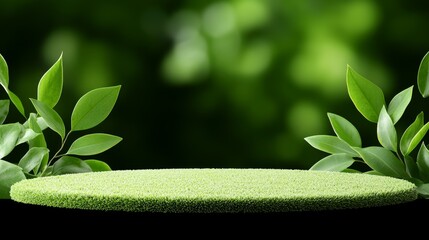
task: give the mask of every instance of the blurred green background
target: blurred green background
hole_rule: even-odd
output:
[[[355,109],[347,95],[345,73],[347,64],[383,88],[387,100],[402,89],[415,84],[417,71],[420,61],[429,48],[429,32],[426,27],[429,16],[427,1],[387,1],[295,0],[165,1],[53,0],[38,1],[26,0],[1,0],[0,5],[0,52],[8,62],[10,74],[10,87],[19,97],[35,97],[38,80],[63,52],[65,81],[63,96],[56,108],[67,124],[74,105],[80,96],[93,88],[121,84],[122,88],[117,104],[108,119],[91,131],[112,133],[125,138],[119,145],[98,157],[107,162],[115,169],[189,167],[222,167],[307,168],[325,155],[309,146],[302,138],[316,134],[332,134],[326,112],[333,112],[344,116],[357,126],[363,137],[364,145],[376,144],[375,125],[366,121]],[[417,111],[424,110],[424,103],[415,88],[413,102],[417,107],[406,112],[406,117],[397,124],[401,129],[413,120]],[[14,109],[8,121],[22,121]],[[58,141],[56,134],[47,141]],[[31,108],[30,102],[25,100],[26,107]]]

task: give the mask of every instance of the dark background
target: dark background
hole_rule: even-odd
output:
[[[67,125],[74,105],[81,95],[94,88],[121,84],[122,88],[117,104],[107,120],[90,131],[115,134],[125,138],[120,144],[97,158],[108,162],[113,169],[169,168],[178,167],[250,167],[273,168],[307,168],[326,155],[309,146],[302,138],[317,134],[333,134],[325,112],[337,113],[349,119],[360,130],[365,146],[376,144],[375,125],[366,121],[355,109],[347,95],[345,73],[347,64],[383,88],[387,102],[398,92],[415,84],[419,63],[429,49],[429,32],[427,26],[429,18],[428,3],[424,1],[381,1],[301,0],[161,1],[65,0],[61,1],[1,0],[0,5],[0,51],[9,65],[10,87],[23,101],[27,109],[32,108],[28,97],[35,97],[39,79],[63,52],[64,68],[64,85],[63,96],[56,108]],[[400,133],[429,102],[422,99],[415,87],[412,106],[397,126]],[[7,122],[25,120],[13,109]],[[59,140],[57,134],[48,135],[48,141],[54,146]]]

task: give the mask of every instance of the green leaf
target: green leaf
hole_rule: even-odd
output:
[[[17,182],[18,182],[26,178],[20,167],[16,165],[3,160],[0,160],[0,199],[8,199],[10,198],[10,194],[9,194],[11,186]]]
[[[59,114],[54,110],[44,103],[40,101],[34,99],[30,99],[39,115],[43,117],[49,127],[50,128],[61,136],[61,139],[64,139],[65,135],[65,126]]]
[[[406,156],[404,160],[406,168],[406,171],[409,176],[413,178],[420,178],[419,170],[418,165],[417,165],[415,160],[411,157],[410,156]]]
[[[395,152],[397,152],[397,145],[398,143],[396,130],[392,121],[384,106],[383,106],[380,113],[377,125],[377,136],[379,141],[382,146],[386,148]]]
[[[337,137],[336,136],[320,135],[314,135],[316,136],[312,136],[304,138],[311,146],[321,151],[326,152],[332,154],[344,153],[354,157],[358,156],[354,150],[343,141]]]
[[[336,134],[339,138],[347,143],[351,146],[357,147],[361,147],[362,141],[361,143],[361,138],[359,133],[355,126],[346,119],[338,115],[332,113],[328,113],[328,117],[332,126],[332,127]]]
[[[22,127],[21,130],[21,132],[17,141],[16,145],[22,144],[23,143],[28,142],[33,139],[39,135],[41,134],[39,133],[37,133],[33,130],[29,128],[25,129],[27,128]]]
[[[40,165],[42,161],[44,156],[48,154],[49,151],[50,150],[44,147],[32,147],[34,148],[30,148],[28,152],[22,157],[18,164],[18,166],[20,166],[24,172],[29,173],[36,167]]]
[[[346,154],[333,154],[322,159],[313,165],[310,169],[311,170],[326,171],[337,171],[339,172],[344,170],[351,166],[353,164],[355,160],[350,156]]]
[[[417,156],[417,164],[421,178],[425,181],[429,181],[429,151],[425,145],[426,144],[422,143]]]
[[[411,152],[410,147],[412,140],[423,126],[424,120],[424,115],[422,111],[416,118],[414,122],[405,130],[400,140],[400,147],[401,153],[405,156],[406,156]]]
[[[0,53],[0,85],[2,85],[6,92],[8,89],[9,82],[9,78],[8,67],[6,61]]]
[[[6,156],[15,148],[16,144],[21,132],[21,128],[19,123],[13,123],[15,124],[10,124],[0,125],[0,159],[1,159]]]
[[[417,190],[418,194],[426,198],[429,198],[429,183],[424,184],[420,185],[419,185],[416,190]]]
[[[31,148],[36,147],[47,147],[47,144],[44,136],[42,130],[39,125],[38,120],[35,113],[31,113],[29,118],[28,121],[29,128],[33,130],[35,132],[39,134],[39,135],[32,139],[28,141],[30,149]],[[43,158],[40,165],[35,167],[33,172],[45,171],[49,158],[48,154],[46,154]]]
[[[418,71],[417,81],[418,83],[418,88],[422,96],[425,98],[429,96],[429,52],[427,53],[426,53],[421,62]]]
[[[374,175],[380,176],[384,176],[385,175],[381,173],[374,170],[369,170],[371,171],[364,172],[365,174]]]
[[[102,161],[91,159],[89,160],[84,160],[84,162],[88,164],[91,168],[93,172],[106,171],[111,171],[111,170],[110,166],[106,163]]]
[[[8,100],[0,100],[0,124],[3,124],[9,112],[10,101]]]
[[[120,86],[110,87],[100,88],[93,90],[87,93],[79,99],[72,113],[71,120],[71,131],[85,130],[93,127],[105,120],[110,113],[113,108],[115,104],[120,90]]]
[[[365,148],[354,148],[359,154],[366,164],[374,170],[387,176],[407,179],[408,177],[403,162],[396,157],[393,152],[381,147],[369,147]]]
[[[63,85],[63,74],[62,53],[61,55],[55,64],[44,74],[39,82],[38,87],[38,95],[37,100],[41,101],[51,108],[53,108],[58,102],[61,96]]]
[[[351,68],[352,67],[348,66],[346,79],[348,92],[351,99],[355,106],[362,115],[367,119],[372,122],[376,123],[381,109],[385,104],[384,95],[381,89],[376,85],[362,76]]]
[[[75,173],[91,172],[92,170],[90,166],[79,158],[68,156],[63,156],[57,161],[53,164],[52,175],[57,175]]]
[[[71,145],[69,149],[66,154],[85,156],[97,154],[105,151],[119,143],[123,139],[113,135],[98,133],[94,134],[89,134],[81,137],[74,141]]]
[[[412,96],[413,86],[410,87],[402,91],[395,96],[393,98],[389,104],[387,110],[387,111],[391,117],[394,124],[396,124],[402,116],[410,102],[412,98]]]
[[[14,105],[21,114],[21,115],[25,117],[25,112],[24,107],[21,101],[18,96],[13,93],[12,91],[8,90],[7,91],[8,95],[10,99]]]
[[[348,168],[346,169],[345,169],[342,171],[340,172],[351,173],[363,173],[357,170]]]

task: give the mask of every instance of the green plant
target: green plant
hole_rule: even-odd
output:
[[[320,135],[306,137],[305,140],[316,149],[332,154],[314,164],[310,169],[317,170],[359,172],[350,167],[357,162],[365,164],[371,169],[364,173],[390,176],[407,180],[414,183],[420,196],[429,199],[429,150],[423,139],[429,129],[429,123],[424,124],[424,112],[419,113],[399,139],[395,124],[400,120],[411,100],[412,96],[413,86],[402,91],[393,97],[390,102],[386,105],[383,91],[376,85],[359,74],[348,65],[346,77],[348,93],[357,110],[369,121],[377,124],[377,137],[381,146],[362,147],[361,137],[355,126],[345,118],[329,112],[328,117],[336,136]],[[429,51],[423,58],[418,69],[417,82],[419,91],[424,98],[429,97]],[[420,143],[420,148],[413,157],[413,151]]]
[[[92,128],[102,122],[109,115],[115,104],[120,90],[120,86],[107,87],[95,89],[82,96],[76,104],[71,115],[71,124],[70,129],[67,133],[64,123],[60,115],[53,109],[61,98],[63,84],[63,66],[62,55],[42,77],[38,85],[36,99],[29,98],[36,111],[27,115],[20,98],[9,89],[9,73],[7,63],[0,53],[0,83],[10,99],[0,101],[0,198],[10,198],[9,192],[12,185],[22,179],[72,173],[98,171],[107,171],[111,168],[103,161],[93,159],[83,160],[79,158],[84,157],[100,153],[114,146],[123,139],[113,135],[101,133],[88,134],[81,137],[72,142],[67,151],[63,151],[71,133]],[[48,127],[59,135],[61,140],[59,149],[53,153],[48,147],[44,132]],[[17,145],[28,143],[29,149],[18,162],[14,163],[5,159]],[[18,122],[5,124],[4,123],[9,112],[10,101],[25,119],[23,123]]]

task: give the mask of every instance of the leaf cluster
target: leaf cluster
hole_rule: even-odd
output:
[[[0,53],[0,83],[10,99],[0,100],[0,198],[10,198],[9,192],[12,185],[17,182],[24,179],[64,174],[97,171],[107,171],[111,170],[108,164],[102,161],[94,159],[82,159],[85,157],[98,154],[107,150],[119,143],[123,138],[105,133],[94,133],[84,135],[76,139],[65,150],[67,141],[72,133],[93,128],[105,120],[112,110],[117,100],[120,90],[120,86],[105,87],[92,90],[82,96],[75,105],[71,115],[71,126],[67,129],[61,116],[54,109],[61,97],[63,86],[63,64],[62,55],[40,79],[37,89],[37,98],[29,98],[35,111],[27,114],[20,98],[9,89],[9,73],[7,63]],[[55,151],[47,146],[47,142],[44,133],[48,128],[58,134],[60,138],[60,147]],[[28,151],[17,161],[7,161],[7,156],[20,144],[28,144]],[[5,123],[12,104],[24,118],[24,122]]]
[[[358,164],[364,164],[370,169],[363,173],[388,176],[407,180],[416,184],[420,197],[429,198],[429,152],[428,147],[423,140],[429,129],[429,122],[425,123],[423,111],[419,113],[402,134],[398,133],[395,124],[400,120],[411,101],[413,92],[413,86],[398,93],[386,104],[385,98],[382,89],[358,73],[349,66],[347,66],[346,78],[348,94],[357,110],[369,121],[377,124],[377,138],[380,146],[363,147],[361,137],[358,130],[352,123],[343,117],[329,112],[328,117],[336,136],[322,135],[317,135],[304,138],[312,147],[330,154],[313,165],[310,170],[358,172],[354,167]],[[417,82],[418,90],[423,98],[427,98],[429,94],[429,51],[423,58],[418,69]],[[417,154],[413,151],[418,148]]]

